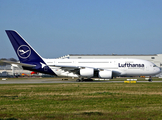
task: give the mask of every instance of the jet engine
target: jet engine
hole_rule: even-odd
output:
[[[112,79],[112,71],[99,71],[99,72],[98,74],[100,78],[107,79]]]
[[[81,68],[80,70],[80,74],[82,77],[86,77],[90,78],[94,76],[94,69],[92,68]]]

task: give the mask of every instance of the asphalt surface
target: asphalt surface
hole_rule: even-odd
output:
[[[48,79],[44,78],[31,78],[23,79],[25,78],[20,79],[19,77],[19,79],[15,79],[9,78],[10,79],[6,78],[0,78],[0,84],[33,84],[48,83],[124,83],[124,81],[116,81],[110,80],[112,81],[107,80],[103,81],[98,81],[100,80],[96,81],[95,80],[93,81],[88,81],[80,82],[76,82],[76,80],[72,79],[67,79],[69,80],[65,79],[65,80],[60,79],[56,79],[50,78],[51,79],[47,78]],[[150,81],[136,81],[139,82],[145,82],[145,83]],[[162,81],[151,81],[154,82],[162,82]]]

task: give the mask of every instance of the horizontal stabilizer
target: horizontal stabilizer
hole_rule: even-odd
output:
[[[20,63],[11,61],[4,60],[0,60],[1,62],[5,62],[6,63],[19,65],[23,67],[23,66],[26,67],[35,67],[37,65],[28,64],[24,63]]]

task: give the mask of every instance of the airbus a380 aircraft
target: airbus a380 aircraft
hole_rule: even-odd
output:
[[[59,76],[76,77],[80,78],[76,81],[81,81],[85,78],[92,78],[111,79],[117,76],[150,76],[158,74],[162,70],[154,64],[150,62],[145,60],[135,59],[47,59],[43,58],[25,41],[16,31],[10,30],[6,30],[6,32],[9,38],[18,57],[20,61],[20,63],[10,62],[8,63],[15,64],[16,64],[24,69],[38,72],[48,74]]]

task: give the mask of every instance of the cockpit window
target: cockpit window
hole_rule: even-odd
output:
[[[154,63],[153,67],[157,67]]]

